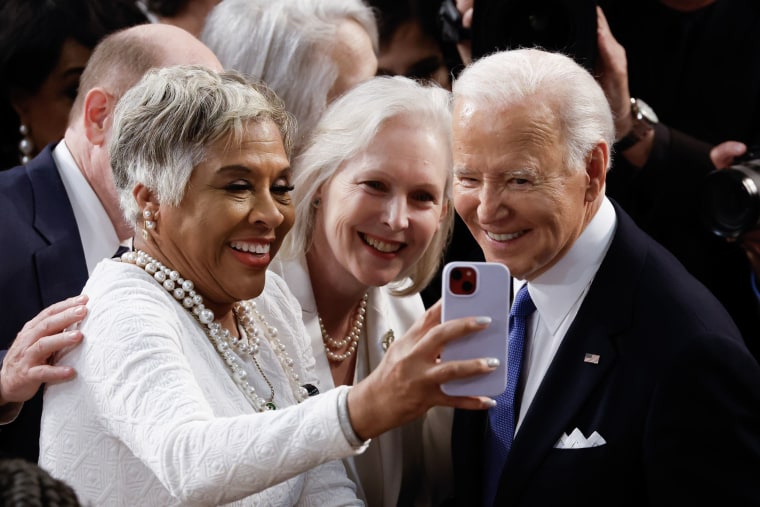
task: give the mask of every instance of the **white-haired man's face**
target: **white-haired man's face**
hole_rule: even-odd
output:
[[[454,201],[456,209],[481,247],[487,260],[504,263],[516,278],[531,280],[554,265],[566,254],[587,223],[589,210],[589,176],[585,170],[571,170],[564,165],[565,146],[558,119],[549,108],[540,104],[520,104],[497,110],[460,101],[454,108]]]

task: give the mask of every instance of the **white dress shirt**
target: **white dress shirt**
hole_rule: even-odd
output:
[[[52,155],[58,170],[73,210],[84,252],[88,272],[90,276],[95,267],[102,259],[112,257],[117,251],[120,244],[117,233],[106,211],[97,195],[88,182],[77,165],[64,141],[60,141],[54,149]]]
[[[616,215],[612,205],[608,199],[604,198],[602,205],[590,222],[566,254],[553,266],[528,284],[528,290],[537,310],[530,319],[528,330],[528,342],[524,351],[522,378],[524,386],[516,430],[517,432],[537,391],[567,331],[572,323],[601,264],[612,241],[616,225]],[[525,281],[514,279],[513,283],[514,295],[520,289]]]

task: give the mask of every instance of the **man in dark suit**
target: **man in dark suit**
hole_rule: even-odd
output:
[[[78,294],[97,263],[104,258],[114,255],[122,242],[132,236],[131,228],[122,217],[110,167],[108,149],[113,109],[119,97],[152,67],[194,63],[221,70],[221,65],[211,51],[186,31],[167,25],[154,24],[137,26],[108,36],[96,47],[81,78],[79,93],[72,109],[71,120],[62,142],[47,148],[26,165],[0,173],[0,214],[5,220],[0,232],[0,294],[0,349],[7,349],[26,322],[53,303]],[[39,392],[13,422],[0,427],[0,451],[37,461],[41,398]],[[36,345],[27,338],[9,351],[4,360],[22,360],[26,349]],[[7,378],[7,368],[14,366],[13,374],[22,375],[30,368],[4,364],[0,389],[14,381]],[[19,394],[14,397],[0,394],[0,401],[7,403],[24,401]],[[36,382],[40,378],[28,378],[23,381]],[[49,328],[50,335],[58,329]],[[16,393],[29,391],[15,389]]]
[[[613,118],[603,91],[588,72],[565,56],[536,50],[517,50],[493,54],[468,67],[454,84],[454,203],[488,260],[506,264],[514,278],[516,317],[511,331],[508,388],[488,413],[456,412],[452,440],[456,497],[458,505],[600,505],[688,505],[706,502],[727,505],[756,505],[760,498],[760,369],[725,309],[668,252],[639,229],[621,208],[605,197],[606,176],[615,134]]]

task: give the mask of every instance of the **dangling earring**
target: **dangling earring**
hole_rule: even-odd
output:
[[[18,147],[20,154],[19,156],[21,164],[26,164],[30,161],[34,146],[33,142],[29,136],[29,129],[26,125],[22,123],[19,128],[19,133],[23,136],[19,143]]]
[[[318,208],[321,203],[321,199],[319,198],[315,198],[312,203],[312,205],[314,208]]]
[[[143,211],[144,224],[142,232],[142,236],[144,240],[148,240],[149,235],[148,231],[154,229],[157,223],[151,219],[153,219],[153,213],[147,209]]]

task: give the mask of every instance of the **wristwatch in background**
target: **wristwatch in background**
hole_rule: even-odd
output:
[[[657,116],[653,109],[641,99],[631,98],[630,101],[631,105],[630,112],[632,119],[632,128],[630,132],[615,143],[613,148],[615,152],[622,152],[633,146],[646,136],[648,132],[654,129],[654,127],[659,121]]]

